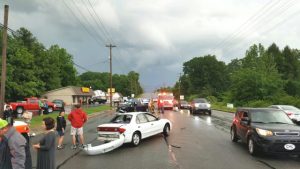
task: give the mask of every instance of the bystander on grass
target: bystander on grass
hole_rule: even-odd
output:
[[[41,116],[34,116],[31,121],[30,127],[32,128],[36,128],[42,125],[42,119],[46,117],[51,117],[55,119],[55,121],[57,116],[58,116],[59,111],[56,111],[52,112],[52,113]],[[88,107],[83,107],[83,109],[88,115],[91,114],[107,110],[110,110],[110,106],[106,105],[100,105],[102,106]],[[67,113],[65,116],[66,120],[67,118]]]

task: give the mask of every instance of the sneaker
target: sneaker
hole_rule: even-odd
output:
[[[76,149],[78,147],[76,145],[72,145],[71,148],[72,149]]]
[[[85,145],[83,144],[79,145],[78,147],[83,149],[84,147],[85,149]]]
[[[57,146],[57,149],[60,150],[64,148],[61,144],[60,146]]]

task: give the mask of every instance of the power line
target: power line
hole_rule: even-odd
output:
[[[89,30],[81,21],[73,11],[64,0],[63,1],[64,5],[68,8],[71,13],[77,20],[88,34],[98,43],[102,45],[103,45],[102,42],[97,39],[93,34],[93,32],[92,34]]]
[[[88,24],[92,26],[91,27],[96,34],[100,39],[102,42],[104,46],[105,44],[105,40],[103,38],[97,31],[89,21],[84,15],[81,11],[79,7],[78,7],[74,1],[75,0],[71,0],[71,1],[74,5],[81,16],[81,17],[85,19]]]
[[[271,21],[275,19],[275,18],[279,18],[279,16],[283,15],[289,8],[293,7],[294,4],[298,2],[294,0],[293,0],[291,1],[290,1],[275,11],[276,13],[269,13],[269,15],[271,18],[267,21],[268,18],[263,18],[260,23],[263,23],[263,25],[259,25],[259,23],[255,25],[254,25],[256,29],[254,30],[259,30],[263,27],[268,27],[266,26],[268,22],[271,23]],[[239,44],[235,46],[230,48],[228,47],[231,45],[227,45],[224,49],[229,48],[226,52],[231,51],[238,48],[239,49],[245,42],[243,43],[239,43]],[[246,37],[247,36],[253,32],[249,33],[249,31],[242,34],[240,36],[241,39]],[[273,29],[279,25],[280,24],[277,24],[274,26],[271,25]],[[246,34],[247,32],[248,34],[248,35]],[[269,30],[271,30],[270,28]]]

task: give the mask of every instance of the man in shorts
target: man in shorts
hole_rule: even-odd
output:
[[[72,112],[68,115],[68,119],[71,123],[71,128],[72,142],[73,144],[71,148],[74,149],[78,148],[77,147],[76,144],[76,140],[75,135],[78,135],[80,139],[80,143],[79,147],[83,148],[84,146],[83,128],[83,126],[87,121],[87,116],[85,112],[81,109],[81,105],[80,104],[76,104],[78,105],[75,105],[75,109],[71,111]]]

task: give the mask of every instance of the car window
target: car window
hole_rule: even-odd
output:
[[[144,123],[148,122],[148,121],[144,114],[139,114],[138,116],[137,114],[136,122],[137,124]]]
[[[124,114],[126,115],[117,115],[110,121],[113,123],[129,124],[132,118],[132,115]]]
[[[158,119],[154,116],[149,114],[145,114],[149,122],[150,121],[156,121]]]
[[[283,111],[269,110],[261,110],[251,113],[251,121],[255,123],[256,122],[262,123],[260,122],[267,123],[282,123],[293,124],[293,123],[289,118]]]

